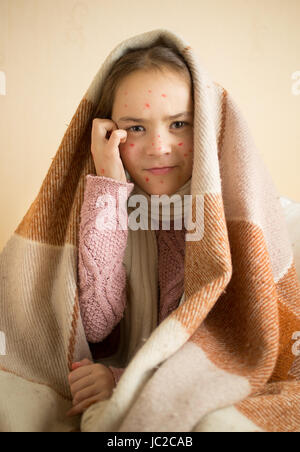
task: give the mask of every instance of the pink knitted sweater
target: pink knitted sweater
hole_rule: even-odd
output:
[[[118,186],[126,186],[128,197],[134,188],[134,184],[130,182],[124,183],[103,176],[87,175],[83,202],[81,210],[81,216],[79,236],[78,287],[80,310],[86,335],[94,360],[106,356],[97,354],[97,343],[104,342],[109,355],[116,351],[119,343],[119,324],[123,316],[126,305],[126,274],[123,259],[127,242],[128,230],[112,230],[97,228],[96,222],[104,208],[97,200],[100,195],[109,194],[116,197],[117,205]],[[159,296],[158,305],[159,319],[158,323],[162,322],[179,304],[184,288],[185,229],[174,231],[172,221],[170,230],[156,230],[158,249],[158,264]],[[125,369],[109,366],[114,376],[116,386]]]

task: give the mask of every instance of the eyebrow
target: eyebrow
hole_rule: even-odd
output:
[[[135,118],[127,116],[126,117],[122,117],[117,121],[122,121],[143,122],[147,123],[149,120],[142,118]],[[173,119],[184,116],[192,116],[192,112],[188,111],[186,111],[177,114],[165,117],[164,118],[165,121],[169,119]]]

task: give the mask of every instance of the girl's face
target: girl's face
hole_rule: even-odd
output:
[[[147,72],[142,70],[136,71],[123,79],[116,91],[111,118],[119,129],[127,130],[127,141],[119,145],[121,158],[134,183],[138,184],[146,193],[159,195],[163,194],[172,195],[191,178],[193,163],[193,103],[191,93],[191,85],[184,77],[172,71],[165,69],[163,73],[156,71]],[[163,174],[157,174],[148,170],[156,167],[173,167],[170,171]]]

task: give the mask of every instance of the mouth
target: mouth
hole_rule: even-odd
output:
[[[176,166],[171,166],[173,167],[159,167],[147,169],[147,171],[152,172],[150,173],[155,174],[159,175],[168,173],[172,171],[175,167]]]

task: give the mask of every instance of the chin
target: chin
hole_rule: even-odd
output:
[[[166,188],[160,187],[156,190],[151,191],[151,194],[156,195],[165,195],[163,194],[170,196],[174,193],[175,193],[176,189],[174,190],[167,187]]]

